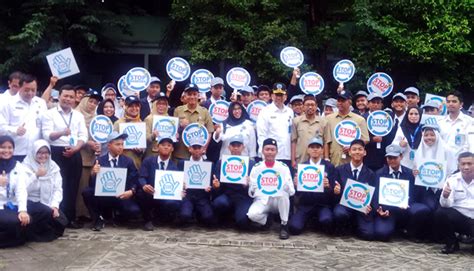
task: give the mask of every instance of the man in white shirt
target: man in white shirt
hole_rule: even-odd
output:
[[[458,164],[460,172],[453,174],[446,181],[440,199],[440,207],[435,214],[435,223],[438,233],[442,238],[445,243],[445,247],[440,252],[447,254],[455,252],[459,249],[459,244],[454,232],[471,235],[471,242],[474,235],[474,184],[473,180],[474,174],[474,154],[469,152],[462,152],[458,158]]]
[[[261,157],[262,153],[263,141],[268,138],[272,138],[275,139],[278,145],[278,152],[276,156],[276,159],[286,164],[291,170],[291,131],[294,115],[294,111],[283,103],[287,100],[286,86],[282,83],[275,83],[273,86],[272,100],[273,102],[261,110],[256,122],[257,138],[259,149],[257,156]]]
[[[49,141],[51,145],[52,159],[57,163],[61,170],[61,174],[63,181],[63,200],[60,207],[70,222],[69,227],[74,228],[79,228],[83,226],[76,222],[76,201],[82,170],[82,161],[80,151],[83,146],[88,139],[88,132],[86,128],[84,116],[78,111],[72,109],[75,102],[75,91],[72,85],[63,85],[59,91],[59,103],[57,107],[50,109],[44,113],[42,120],[42,132],[43,138]]]
[[[42,99],[36,96],[37,90],[37,81],[35,77],[31,75],[24,75],[20,82],[21,87],[18,95],[13,96],[9,102],[4,104],[4,105],[0,110],[0,133],[6,134],[12,137],[15,143],[14,159],[21,162],[32,148],[35,141],[41,138],[41,116],[47,109],[46,102]]]
[[[20,81],[22,78],[23,74],[19,71],[15,71],[9,75],[8,82],[8,89],[4,92],[0,94],[0,108],[7,104],[19,91],[20,89]]]

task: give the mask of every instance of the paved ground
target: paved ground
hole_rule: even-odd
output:
[[[416,244],[403,240],[399,240],[388,243],[361,241],[351,237],[332,237],[312,232],[307,232],[301,236],[292,236],[289,240],[281,241],[277,238],[277,226],[268,232],[248,233],[241,233],[231,229],[218,229],[212,230],[196,227],[180,229],[168,227],[158,227],[152,232],[145,232],[138,228],[116,227],[109,226],[100,232],[93,232],[88,229],[74,230],[67,230],[65,236],[51,243],[30,243],[20,248],[0,250],[0,269],[11,270],[82,270],[89,269],[104,270],[127,269],[213,269],[217,270],[240,269],[365,269],[373,268],[400,269],[474,269],[474,255],[470,247],[463,245],[461,253],[446,256],[438,253],[441,245],[429,244]]]

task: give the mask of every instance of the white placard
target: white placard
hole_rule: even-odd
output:
[[[230,105],[230,103],[226,101],[222,100],[219,100],[214,103],[210,105],[209,110],[210,115],[214,123],[221,123],[225,121],[227,119],[228,115],[228,109]]]
[[[112,133],[113,129],[113,125],[111,121],[107,116],[103,115],[98,115],[94,117],[90,123],[89,128],[90,134],[93,140],[100,143],[106,143],[109,135]]]
[[[415,185],[429,187],[438,188],[442,188],[444,184],[446,179],[447,165],[447,161],[440,161],[428,159],[419,159],[419,162],[417,164],[417,169],[419,173],[416,177],[415,181]]]
[[[394,88],[394,83],[392,78],[387,74],[382,72],[377,72],[379,73],[375,73],[368,79],[367,84],[367,88],[370,94],[371,93],[378,93],[384,98],[390,94]]]
[[[251,120],[251,121],[255,123],[257,120],[258,116],[263,108],[264,108],[268,105],[265,101],[259,100],[255,100],[249,104],[246,110]]]
[[[403,208],[408,208],[409,194],[409,181],[407,180],[394,179],[390,178],[381,177],[379,183],[379,204],[383,205],[392,206]]]
[[[251,81],[251,77],[249,73],[246,69],[239,67],[235,67],[231,69],[227,72],[226,78],[227,84],[233,88],[234,89],[241,89],[245,86],[249,85]]]
[[[427,93],[425,97],[425,104],[429,102],[430,101],[434,101],[438,103],[439,104],[439,108],[440,115],[447,115],[447,106],[446,97],[441,96],[428,93]]]
[[[214,77],[214,75],[209,70],[203,69],[199,69],[195,71],[194,71],[191,76],[191,83],[195,84],[198,88],[201,93],[204,93],[209,91],[211,87],[211,82]]]
[[[344,60],[341,60],[337,63],[336,64],[333,69],[333,76],[335,80],[341,83],[345,83],[351,80],[355,73],[355,66],[351,61],[347,59],[342,59]]]
[[[154,187],[155,191],[154,196],[153,194],[154,199],[177,200],[182,200],[183,182],[183,172],[179,171],[174,171],[156,170],[155,173]]]
[[[314,95],[319,95],[324,89],[325,84],[324,80],[320,74],[313,72],[306,72],[308,73],[303,74],[300,79],[299,81],[299,85],[302,91],[307,94]]]
[[[179,120],[180,119],[176,117],[162,116],[155,115],[153,118],[152,131],[157,129],[158,133],[158,136],[156,140],[159,142],[161,139],[166,138],[170,138],[175,142],[177,142],[176,136],[178,131]]]
[[[125,168],[100,167],[100,169],[96,177],[95,196],[104,196],[115,197],[120,195],[124,193],[126,184],[127,173],[127,169]]]
[[[304,55],[298,48],[290,46],[289,47],[285,47],[280,53],[280,59],[284,65],[291,68],[295,68],[302,65],[304,61]]]
[[[223,155],[222,160],[220,172],[220,182],[224,183],[243,184],[247,183],[246,177],[248,176],[249,172],[249,158],[250,157],[246,156]]]
[[[389,134],[393,127],[394,123],[394,122],[390,114],[382,110],[376,110],[378,111],[370,112],[370,113],[367,119],[367,125],[369,132],[370,132],[375,136],[385,136]]]
[[[258,173],[256,181],[257,185],[257,189],[255,193],[256,196],[268,196],[277,197],[282,195],[283,185],[283,179],[281,174],[273,169],[265,168]]]
[[[322,165],[299,164],[298,166],[297,181],[298,179],[297,188],[298,191],[311,192],[324,192],[324,175],[325,167],[326,166]]]
[[[184,162],[184,179],[187,189],[204,189],[210,186],[210,182],[212,173],[212,162],[197,162],[188,160]]]
[[[350,146],[351,142],[357,139],[361,139],[361,130],[357,123],[351,120],[343,120],[337,124],[334,130],[334,137],[337,143],[338,143],[343,146]]]
[[[367,184],[362,183],[355,181],[351,179],[347,179],[346,185],[345,185],[342,197],[341,196],[340,204],[347,207],[363,213],[366,213],[367,208],[370,204],[373,197],[374,192],[375,188]]]
[[[188,62],[184,59],[180,57],[174,57],[167,62],[166,69],[167,73],[170,78],[178,82],[184,81],[189,77],[191,72],[191,68]]]
[[[142,149],[146,148],[146,126],[145,122],[134,122],[132,123],[120,123],[119,126],[119,133],[124,133],[128,135],[128,136],[124,143],[124,149],[131,149],[138,148]]]
[[[52,73],[52,75],[58,77],[58,79],[62,79],[71,76],[80,72],[77,64],[73,54],[71,48],[69,47],[46,56],[48,64]]]
[[[138,92],[147,89],[151,82],[151,76],[147,69],[140,67],[136,67],[131,69],[130,69],[125,76],[125,84],[130,90]]]

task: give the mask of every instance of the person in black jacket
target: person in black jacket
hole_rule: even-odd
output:
[[[124,217],[135,217],[140,215],[140,209],[134,198],[136,193],[138,177],[138,172],[132,160],[128,157],[123,155],[124,141],[127,137],[127,134],[120,134],[114,131],[108,136],[108,153],[100,157],[95,163],[92,170],[89,186],[85,188],[82,194],[85,203],[94,222],[92,230],[99,231],[103,228],[105,224],[102,215],[106,209],[110,209],[117,210],[122,213]],[[116,197],[107,197],[95,196],[96,177],[99,172],[101,167],[126,168],[127,170],[127,176],[125,188],[125,192]]]
[[[318,223],[322,230],[327,232],[332,229],[333,221],[333,213],[332,209],[333,201],[333,192],[335,172],[335,167],[328,161],[323,159],[323,140],[319,137],[315,137],[309,142],[307,151],[310,157],[310,159],[303,164],[324,166],[324,172],[325,174],[323,183],[324,187],[324,193],[302,192],[296,192],[296,195],[299,199],[296,211],[291,217],[289,223],[289,229],[292,234],[301,234],[307,221],[312,217],[316,216]],[[295,188],[297,185],[297,177],[294,178]]]
[[[336,173],[334,189],[335,199],[336,204],[333,211],[335,224],[339,228],[347,226],[349,224],[354,223],[357,228],[356,232],[359,237],[365,240],[373,240],[374,235],[373,218],[373,213],[371,206],[368,206],[366,214],[356,211],[339,204],[341,196],[344,190],[347,179],[352,179],[359,182],[374,186],[375,180],[375,173],[362,163],[366,154],[365,143],[361,140],[353,140],[350,146],[349,153],[351,158],[351,162],[338,166],[336,169]]]

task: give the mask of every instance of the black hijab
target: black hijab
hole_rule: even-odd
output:
[[[245,120],[249,120],[249,117],[243,105],[237,102],[231,102],[228,109],[228,118],[225,120],[223,124],[224,130],[225,131],[227,125],[234,127],[235,126],[242,124]],[[235,110],[236,106],[240,106],[242,113],[240,118],[235,118],[233,114],[234,110]]]
[[[104,107],[107,102],[110,102],[114,108],[115,111],[115,106],[114,102],[110,99],[106,99],[99,103],[99,104],[97,108],[97,114],[100,115],[105,115],[104,112]],[[119,119],[114,115],[108,118],[112,119],[111,120],[113,124],[114,123]]]
[[[12,157],[9,159],[4,159],[0,158],[0,173],[1,175],[4,170],[7,175],[14,168],[16,164],[16,160],[12,159],[14,158]],[[14,149],[15,145],[13,139],[9,136],[7,136],[3,135],[5,136],[0,136],[0,146],[6,142],[10,142],[13,146]]]
[[[400,125],[401,128],[404,135],[404,136],[412,149],[417,149],[421,141],[422,135],[422,128],[420,123],[422,115],[422,110],[417,106],[410,106],[407,110],[405,115]],[[408,119],[409,112],[413,109],[415,109],[418,111],[419,115],[419,119],[417,123],[411,123]]]

